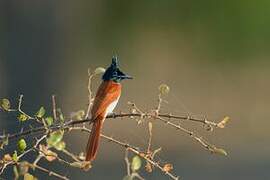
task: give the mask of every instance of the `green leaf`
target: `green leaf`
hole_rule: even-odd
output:
[[[159,87],[159,90],[161,94],[168,94],[170,90],[169,86],[165,84],[161,84]]]
[[[72,113],[72,118],[74,118],[76,120],[83,120],[85,115],[85,111],[83,110],[79,110],[79,111]]]
[[[47,144],[54,147],[57,143],[61,142],[61,141],[63,137],[64,132],[60,130],[52,132],[47,140]]]
[[[64,141],[61,141],[57,143],[57,145],[56,143],[54,147],[59,151],[61,151],[65,149],[66,145]]]
[[[13,161],[17,162],[18,160],[17,151],[14,151],[13,155],[12,156]]]
[[[139,156],[134,156],[132,159],[131,168],[133,172],[139,170],[142,164],[141,160]]]
[[[4,146],[8,145],[9,140],[7,135],[6,137],[3,137],[5,138],[1,141],[0,142],[0,149],[3,149],[4,147]]]
[[[94,74],[95,75],[102,74],[106,71],[103,67],[99,67],[95,69]]]
[[[46,117],[45,120],[48,126],[51,126],[52,125],[54,120],[53,119],[52,117]]]
[[[11,106],[10,103],[11,102],[7,99],[5,98],[1,100],[1,106],[4,110],[9,111]]]
[[[65,115],[61,114],[59,116],[60,121],[63,122],[64,122],[64,116]]]
[[[78,162],[77,160],[76,162],[72,162],[70,165],[77,168],[84,169],[82,170],[87,171],[92,167],[90,162],[88,161],[80,161]]]
[[[36,117],[41,118],[45,115],[45,111],[46,112],[44,107],[42,106],[36,114]]]
[[[123,180],[133,180],[133,176],[129,175],[128,175],[124,177]]]
[[[17,180],[19,179],[19,173],[16,165],[13,166],[14,179]]]
[[[217,147],[213,148],[212,152],[213,150],[213,154],[214,153],[222,155],[227,156],[228,154],[225,150],[221,148],[215,148]]]
[[[25,175],[24,173],[24,180],[36,180],[36,178],[32,175],[30,173],[26,173]]]
[[[24,152],[24,151],[27,147],[26,141],[24,139],[20,139],[17,144],[18,148],[18,149],[20,152]]]
[[[61,123],[62,122],[63,124],[64,120],[64,116],[60,108],[58,108],[57,111],[59,115],[59,119]]]
[[[29,119],[29,117],[25,114],[21,114],[16,118],[20,121],[23,122]]]

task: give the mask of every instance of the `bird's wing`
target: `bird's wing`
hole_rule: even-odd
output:
[[[94,119],[98,116],[103,115],[104,117],[107,107],[119,97],[121,93],[121,84],[113,82],[114,81],[103,81],[98,90],[91,110],[92,118]]]

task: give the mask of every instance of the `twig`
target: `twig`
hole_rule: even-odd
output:
[[[20,95],[19,98],[18,109],[17,109],[20,113],[25,115],[25,117],[26,115],[28,119],[34,119],[34,118],[27,114],[22,110],[22,107],[23,95]]]
[[[76,156],[65,149],[63,149],[62,152],[70,157],[74,160],[78,162],[79,161],[80,161]]]
[[[59,162],[70,166],[71,163],[70,163],[67,161],[61,158],[57,155],[55,155],[52,153],[48,153],[44,151],[39,148],[35,148],[35,150],[39,152],[42,157],[48,157],[46,156],[52,157],[58,160]],[[34,162],[33,164],[35,164]]]
[[[93,73],[92,75],[89,68],[88,71],[88,78],[89,76],[88,81],[88,87],[87,85],[88,93],[88,106],[87,111],[85,117],[85,119],[88,119],[89,117],[92,104],[92,95],[91,86],[91,82],[93,77]]]
[[[47,135],[43,135],[40,139],[37,140],[34,146],[34,147],[31,148],[27,150],[21,154],[17,157],[19,161],[23,156],[24,156],[32,151],[36,150],[35,149],[38,145],[46,136]],[[9,165],[17,164],[17,161],[16,163],[13,159],[12,161],[8,161],[6,164],[5,162],[1,168],[0,172],[0,176]]]
[[[39,154],[33,163],[33,165],[35,165],[40,161],[43,156],[44,155]]]
[[[53,111],[53,115],[55,122],[57,119],[57,111],[56,100],[56,96],[54,95],[52,95],[52,101]]]
[[[158,98],[158,105],[156,111],[158,114],[160,112],[161,106],[163,99],[161,97],[161,93],[159,93]]]
[[[23,95],[20,95],[19,97],[18,110],[20,112],[24,114],[24,113],[21,109],[23,97]]]
[[[137,150],[132,148],[128,148],[128,150],[134,153],[144,159],[152,165],[160,170],[166,175],[168,175],[171,179],[175,180],[179,180],[179,177],[169,172],[165,171],[164,170],[162,166],[160,166],[160,164],[156,162],[151,159],[146,155],[145,154],[140,152]]]
[[[67,180],[68,180],[70,179],[66,177],[54,172],[47,169],[36,164],[31,164],[29,165],[36,169],[40,170],[46,173],[50,176],[54,176],[60,179]]]
[[[129,152],[126,148],[125,155],[125,159],[124,157],[127,168],[127,174],[129,177],[131,173],[130,172],[130,163],[128,157],[128,152]]]
[[[109,136],[107,136],[103,134],[101,134],[101,136],[110,142],[112,142],[125,148],[129,151],[130,151],[144,159],[144,160],[148,162],[155,167],[156,167],[160,170],[166,175],[167,175],[174,180],[178,180],[180,178],[175,175],[169,172],[165,171],[164,170],[162,166],[157,162],[156,162],[148,157],[144,152],[140,151],[138,147],[135,147],[127,143],[121,142],[121,141],[116,139]],[[84,131],[90,133],[91,131],[91,130],[84,127],[73,127],[69,130],[79,130]]]
[[[151,153],[151,149],[152,139],[152,125],[153,127],[152,122],[149,122],[148,125],[149,137],[148,144],[147,153]]]
[[[195,134],[195,133],[185,128],[184,128],[181,126],[173,123],[160,117],[156,117],[156,119],[157,119],[177,129],[177,130],[181,130],[183,132],[187,134],[202,145],[203,147],[211,152],[213,152],[212,148],[210,147],[215,147],[209,143],[208,142],[204,140],[200,137],[196,135]]]

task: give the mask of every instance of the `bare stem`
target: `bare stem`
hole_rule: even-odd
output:
[[[52,95],[52,102],[53,110],[53,114],[54,120],[57,120],[57,111],[56,100],[56,96],[54,95]]]
[[[93,76],[93,73],[92,75],[89,68],[88,70],[88,78],[89,76],[88,81],[88,87],[87,85],[88,93],[88,106],[87,111],[85,117],[85,119],[88,119],[89,117],[92,104],[92,95],[91,84]]]
[[[147,153],[151,153],[151,149],[152,139],[152,125],[153,127],[152,122],[149,122],[148,125],[149,137],[148,144]]]
[[[211,152],[213,152],[212,148],[210,148],[215,146],[213,145],[212,145],[208,142],[202,139],[202,137],[197,136],[195,133],[183,127],[179,124],[179,125],[173,123],[167,120],[160,117],[156,117],[156,119],[157,119],[177,129],[177,130],[181,130],[183,132],[187,134],[192,138],[201,144],[203,147]]]
[[[128,157],[128,152],[129,152],[126,148],[125,155],[125,159],[124,157],[127,168],[127,175],[130,176],[130,163]]]
[[[49,176],[53,176],[58,178],[61,179],[65,180],[69,180],[70,179],[64,176],[49,170],[36,164],[31,164],[32,167],[39,170],[44,172],[48,174]]]

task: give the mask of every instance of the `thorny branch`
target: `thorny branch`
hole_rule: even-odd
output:
[[[157,116],[152,113],[121,113],[119,114],[112,114],[107,116],[106,119],[117,118],[130,117],[139,117],[145,119],[156,118],[158,119],[163,118],[174,119],[191,121],[209,125],[213,125],[214,127],[218,127],[218,123],[213,122],[211,121],[207,121],[204,119],[195,118],[188,116],[180,116],[169,114],[160,114]],[[10,138],[8,139],[10,140],[18,138],[22,136],[25,136],[30,135],[34,133],[41,133],[46,130],[45,129],[42,125],[41,127],[34,128],[28,129],[30,130],[25,130],[21,132],[12,134],[8,134],[0,135],[0,140],[2,140],[6,137]],[[92,123],[92,119],[84,119],[82,120],[69,120],[63,125],[59,124],[52,127],[49,129],[55,130],[63,128],[67,128],[78,124],[88,123]],[[178,125],[167,120],[165,120],[166,123],[172,126],[177,127],[178,127]],[[164,119],[160,120],[164,123]]]
[[[175,180],[178,180],[178,177],[169,172],[164,171],[163,167],[157,162],[147,156],[146,152],[140,151],[140,148],[138,147],[133,146],[127,143],[122,142],[116,139],[106,135],[102,134],[101,137],[107,140],[109,141],[107,142],[111,142],[121,146],[122,147],[123,147],[128,151],[132,152],[137,155],[144,159],[144,160],[148,162],[155,167],[156,167],[162,171],[163,172],[170,177]],[[91,131],[89,129],[82,127],[77,127],[75,128],[71,128],[71,130],[80,130],[85,131],[90,133]]]
[[[69,152],[65,147],[65,143],[62,139],[62,137],[66,131],[75,131],[75,130],[89,133],[91,130],[85,127],[85,123],[92,123],[93,120],[89,117],[90,112],[93,101],[91,87],[91,83],[94,76],[104,71],[102,68],[97,68],[93,74],[88,69],[88,104],[86,112],[83,116],[76,120],[72,117],[68,118],[61,118],[61,110],[58,118],[55,95],[52,96],[52,112],[55,123],[49,125],[44,116],[45,112],[39,112],[38,115],[32,116],[29,115],[22,110],[23,95],[19,96],[18,109],[13,109],[9,108],[9,104],[4,106],[0,106],[0,109],[3,109],[9,112],[18,112],[23,116],[18,119],[24,120],[35,120],[41,125],[37,127],[32,127],[26,130],[23,129],[19,132],[13,134],[3,133],[0,137],[0,145],[3,147],[8,144],[8,141],[12,141],[22,137],[31,136],[36,139],[35,144],[31,147],[22,152],[19,156],[13,157],[7,154],[2,158],[0,160],[0,176],[8,166],[13,166],[15,167],[25,165],[30,168],[39,170],[57,178],[66,180],[69,178],[47,169],[38,165],[41,159],[45,159],[49,161],[57,160],[58,162],[71,167],[79,168],[85,170],[89,170],[92,166],[90,162],[83,161],[85,158],[83,152],[78,155]],[[149,133],[148,144],[146,148],[140,148],[109,136],[101,134],[102,138],[125,149],[125,160],[127,168],[127,175],[133,178],[135,177],[141,180],[145,179],[135,170],[130,171],[134,163],[129,161],[128,153],[130,152],[138,156],[146,162],[146,171],[151,173],[154,167],[158,169],[173,180],[179,180],[178,176],[172,173],[172,164],[162,164],[154,159],[161,148],[151,151],[153,132],[152,134],[153,124],[159,121],[180,131],[188,135],[206,149],[212,153],[227,155],[226,151],[211,144],[195,133],[187,129],[180,125],[180,122],[176,123],[171,120],[187,121],[201,124],[207,127],[211,131],[215,128],[224,128],[228,120],[228,116],[219,122],[210,121],[205,118],[199,118],[188,115],[174,115],[170,113],[161,113],[162,103],[166,102],[162,97],[163,94],[169,92],[169,87],[163,84],[159,88],[160,92],[158,96],[158,103],[156,109],[149,111],[144,111],[140,109],[133,103],[129,102],[130,108],[130,113],[109,114],[106,118],[121,118],[126,117],[130,119],[139,119],[140,122],[148,121],[148,131]],[[22,161],[24,156],[31,152],[34,152],[38,154],[33,162]],[[60,153],[70,158],[70,161],[67,160],[60,157]],[[53,139],[58,141],[49,143]],[[57,133],[57,136],[50,138]],[[56,149],[58,153],[54,152]],[[61,121],[55,121],[59,119]]]
[[[146,118],[151,119],[149,118],[154,118],[163,122],[175,128],[184,132],[192,137],[197,141],[204,147],[212,152],[214,151],[213,149],[214,145],[211,145],[200,137],[196,136],[195,135],[194,133],[186,129],[179,125],[175,124],[170,121],[166,119],[162,118],[163,117],[171,119],[173,118],[177,119],[190,120],[191,118],[186,116],[179,116],[167,114],[160,114],[156,116],[151,113],[122,113],[120,114],[116,114],[110,115],[106,118],[132,117],[137,117]],[[139,149],[138,147],[134,147],[126,143],[124,143],[111,137],[104,135],[101,136],[106,139],[110,142],[112,142],[117,144],[128,149],[130,151],[138,155],[144,159],[152,165],[163,171],[163,167],[156,162],[153,161],[153,160],[146,156],[146,154],[150,152],[150,142],[149,144],[146,152],[143,153],[138,150]],[[75,130],[81,130],[89,132],[90,130],[84,127],[74,127],[77,125],[93,121],[90,119],[87,119],[79,121],[73,120],[71,120],[67,122],[63,125],[56,125],[51,127],[50,130],[53,131],[61,129],[70,130],[68,131]],[[2,141],[6,136],[10,140],[24,136],[31,135],[34,133],[45,133],[46,130],[44,126],[43,126],[32,129],[23,131],[22,132],[9,135],[7,134],[0,137]],[[195,123],[196,122],[206,124],[211,121],[206,121],[202,119],[198,119],[192,118]],[[168,172],[164,172],[173,179],[177,179],[177,176],[174,175]],[[211,122],[212,125],[215,122]],[[151,135],[150,138],[152,138]],[[214,126],[217,127],[219,126]],[[9,165],[11,164],[6,164]]]

